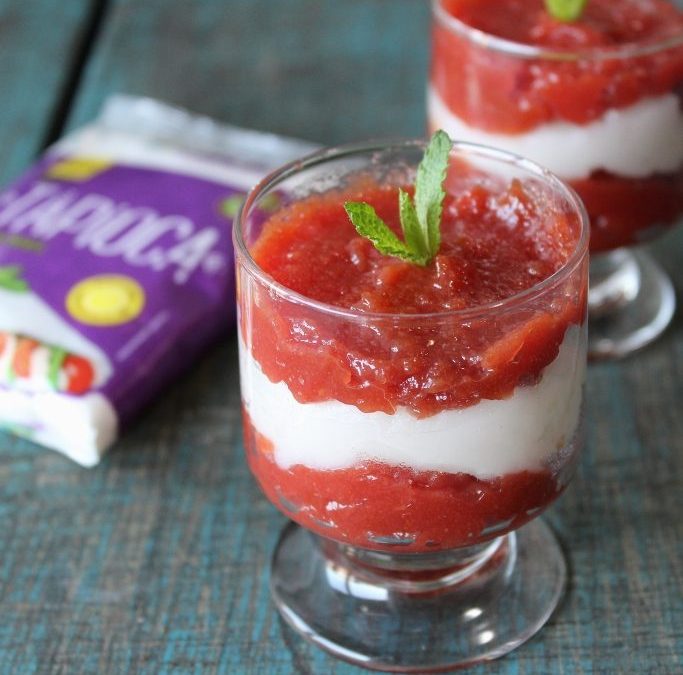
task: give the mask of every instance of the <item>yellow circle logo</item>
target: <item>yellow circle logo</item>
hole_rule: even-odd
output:
[[[145,301],[144,291],[138,282],[128,276],[118,275],[101,275],[86,278],[71,288],[66,299],[66,307],[69,314],[82,323],[97,326],[111,326],[126,323],[138,317],[142,311]]]

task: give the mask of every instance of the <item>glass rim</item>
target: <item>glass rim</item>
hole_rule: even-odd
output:
[[[658,40],[625,43],[613,46],[591,46],[573,49],[558,49],[518,42],[490,34],[467,24],[451,14],[443,6],[443,0],[432,0],[432,14],[438,23],[450,31],[486,49],[525,59],[567,61],[592,60],[598,61],[625,59],[653,54],[683,45],[683,30],[674,35]]]
[[[521,168],[550,184],[563,195],[579,217],[580,232],[574,249],[565,262],[552,274],[530,287],[499,300],[461,309],[451,309],[428,313],[408,312],[370,312],[348,309],[310,298],[280,283],[262,269],[251,255],[242,232],[242,223],[256,201],[284,181],[301,172],[334,160],[377,152],[411,147],[424,149],[428,143],[422,139],[390,139],[348,144],[322,149],[286,164],[268,174],[252,188],[243,202],[233,222],[233,243],[236,257],[241,257],[241,263],[250,275],[287,300],[339,318],[365,322],[369,320],[380,321],[431,321],[439,319],[473,319],[520,306],[541,296],[555,288],[572,275],[588,255],[589,231],[589,218],[583,203],[573,188],[547,169],[532,161],[510,152],[474,143],[455,141],[451,154],[459,150],[469,154]]]

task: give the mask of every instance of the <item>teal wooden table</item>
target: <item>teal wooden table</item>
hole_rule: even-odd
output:
[[[336,661],[300,640],[280,622],[269,600],[267,584],[269,557],[284,521],[260,495],[243,462],[235,338],[230,336],[157,401],[95,470],[83,470],[54,453],[6,435],[0,435],[0,674],[165,673],[348,674],[363,672]],[[0,0],[0,178],[4,183],[19,173],[44,145],[64,131],[92,118],[108,94],[121,91],[155,96],[235,124],[286,133],[329,144],[377,136],[422,135],[424,86],[427,62],[429,10],[427,0],[29,0]],[[571,578],[567,596],[540,635],[505,659],[472,670],[476,673],[682,673],[683,661],[683,311],[658,344],[623,362],[591,366],[588,384],[589,440],[575,481],[548,517],[570,558]],[[653,248],[674,278],[680,298],[683,287],[683,230],[668,234]]]

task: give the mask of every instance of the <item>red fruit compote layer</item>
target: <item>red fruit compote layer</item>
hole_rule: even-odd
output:
[[[245,275],[238,279],[242,397],[248,462],[268,498],[292,519],[323,536],[373,550],[432,551],[476,544],[518,527],[549,505],[561,492],[572,471],[581,425],[582,388],[585,370],[584,331],[587,267],[583,259],[574,274],[548,285],[543,294],[484,311],[486,307],[536,286],[562,268],[577,248],[580,226],[573,213],[551,213],[534,202],[535,185],[517,180],[499,184],[448,180],[442,223],[442,243],[437,257],[424,268],[379,253],[370,242],[358,235],[342,207],[345,201],[367,201],[394,230],[399,231],[398,189],[360,178],[347,187],[295,201],[269,217],[249,253],[263,272],[279,284],[326,307],[296,301]]]
[[[435,14],[432,61],[428,100],[430,128],[444,128],[452,137],[502,148],[530,158],[571,182],[585,203],[592,222],[591,251],[603,251],[634,243],[654,235],[660,227],[673,224],[683,212],[683,11],[666,0],[590,0],[579,20],[569,23],[554,19],[545,8],[543,0],[437,0]]]

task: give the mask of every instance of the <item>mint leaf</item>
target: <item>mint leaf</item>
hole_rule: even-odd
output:
[[[452,142],[444,131],[439,130],[431,138],[424,155],[417,169],[414,202],[408,192],[399,187],[399,215],[405,242],[401,241],[394,233],[378,216],[370,205],[360,202],[346,202],[344,206],[352,222],[359,234],[371,240],[380,252],[423,266],[427,265],[438,253],[441,240],[440,229],[445,192],[443,186],[447,171]]]
[[[426,265],[426,259],[420,256],[405,243],[400,240],[396,235],[377,214],[374,208],[368,204],[361,202],[345,202],[344,207],[358,233],[370,240],[381,253],[392,256],[421,265]]]
[[[564,22],[571,22],[579,19],[588,1],[589,0],[545,0],[545,5],[548,12],[555,18]]]
[[[415,207],[420,224],[426,235],[430,257],[436,256],[440,245],[440,227],[442,212],[442,206],[445,193],[442,186],[445,179],[452,142],[447,134],[440,129],[432,137],[423,158],[418,167],[415,186]]]
[[[429,249],[428,242],[424,236],[413,202],[409,194],[399,187],[399,198],[400,220],[406,244],[413,251],[426,259],[429,258]]]

